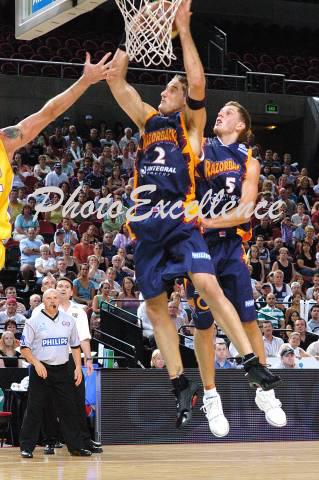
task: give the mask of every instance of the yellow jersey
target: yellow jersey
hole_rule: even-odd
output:
[[[9,195],[11,191],[13,178],[13,173],[11,165],[9,161],[8,156],[3,143],[0,138],[0,269],[4,268],[5,260],[5,249],[2,241],[11,238],[11,230],[10,217],[8,211],[9,199]]]

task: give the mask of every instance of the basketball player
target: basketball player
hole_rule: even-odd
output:
[[[111,53],[107,53],[98,64],[91,64],[89,52],[87,54],[83,74],[80,79],[65,91],[47,102],[41,110],[34,114],[26,118],[16,125],[0,129],[0,269],[3,268],[5,261],[5,249],[2,242],[9,239],[11,235],[11,226],[7,212],[13,177],[13,172],[11,166],[12,159],[15,151],[34,139],[46,126],[74,104],[77,99],[92,85],[105,78],[106,68],[105,62],[109,57]]]
[[[125,81],[129,57],[120,48],[109,65],[107,82],[117,102],[139,128],[141,136],[137,157],[135,175],[135,187],[154,186],[154,191],[140,194],[134,214],[138,217],[145,213],[149,217],[141,221],[130,221],[129,226],[136,239],[135,262],[138,285],[146,301],[147,315],[151,320],[157,345],[161,351],[174,388],[177,405],[177,428],[182,427],[190,423],[192,404],[196,399],[198,385],[185,377],[179,350],[179,343],[177,331],[168,314],[167,303],[167,281],[188,274],[194,284],[213,312],[217,322],[229,336],[244,357],[244,365],[250,380],[259,384],[273,381],[272,374],[258,362],[234,308],[224,295],[213,273],[211,258],[195,221],[189,221],[184,214],[178,218],[167,216],[164,220],[158,213],[157,202],[180,202],[180,211],[175,209],[174,214],[181,213],[195,198],[195,155],[200,155],[203,131],[206,122],[205,99],[205,78],[203,68],[190,32],[191,0],[183,0],[178,10],[175,20],[180,36],[187,79],[177,76],[170,81],[161,95],[161,100],[158,110],[143,102],[137,91]],[[212,366],[214,362],[212,343],[208,332],[207,341],[201,343],[201,350],[195,345],[196,353],[205,390],[210,390],[214,379]],[[220,409],[217,415],[221,420],[219,427],[223,434],[229,425]],[[140,200],[148,199],[150,203],[141,205]]]
[[[208,138],[204,141],[202,158],[196,169],[199,174],[197,184],[197,197],[200,201],[210,188],[213,195],[223,191],[220,203],[214,210],[214,214],[218,214],[227,202],[234,201],[234,206],[239,206],[240,213],[235,207],[227,213],[214,218],[203,219],[202,223],[206,228],[204,236],[208,246],[215,274],[226,296],[235,307],[241,319],[245,331],[255,352],[262,364],[266,364],[266,358],[263,339],[256,320],[257,316],[255,309],[250,277],[245,260],[245,254],[242,241],[248,241],[251,237],[250,214],[243,208],[249,205],[254,206],[257,198],[260,169],[259,163],[251,154],[251,149],[247,149],[243,143],[250,132],[251,124],[250,115],[244,107],[236,102],[229,102],[219,111],[214,128],[215,138]],[[286,426],[286,417],[281,407],[280,401],[276,398],[273,390],[265,391],[257,387],[255,402],[260,409],[265,412],[267,422],[274,426],[281,427]],[[207,327],[213,323],[212,317],[206,317]],[[197,342],[201,343],[200,336]],[[199,333],[196,329],[195,336]]]

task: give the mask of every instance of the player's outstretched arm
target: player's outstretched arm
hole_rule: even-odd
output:
[[[186,106],[186,123],[190,133],[194,132],[196,146],[192,141],[192,146],[196,154],[200,155],[201,147],[201,142],[206,122],[206,111],[204,106],[206,81],[202,64],[196,47],[191,34],[190,28],[191,10],[191,0],[183,0],[176,14],[175,21],[179,33],[183,54],[183,60],[189,86],[188,91],[188,96],[190,100]],[[196,133],[199,139],[196,138]]]
[[[83,73],[79,80],[66,90],[60,94],[48,101],[40,111],[29,116],[15,126],[8,127],[0,130],[1,138],[3,141],[10,159],[15,150],[23,146],[35,138],[48,124],[54,120],[74,104],[83,93],[92,85],[106,78],[107,69],[106,62],[112,53],[107,53],[98,64],[92,64],[90,60],[90,54],[87,52]]]
[[[254,158],[250,159],[245,179],[242,185],[242,193],[239,205],[228,212],[215,218],[202,219],[202,226],[208,228],[228,228],[237,226],[250,220],[256,201],[258,193],[258,181],[260,173],[260,163]]]
[[[128,54],[119,48],[116,52],[112,61],[108,63],[108,71],[106,80],[115,99],[119,105],[137,126],[141,130],[143,130],[146,118],[153,112],[155,112],[154,108],[142,101],[142,100],[139,94],[126,80],[128,65]]]

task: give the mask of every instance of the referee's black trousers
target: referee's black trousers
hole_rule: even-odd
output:
[[[37,443],[42,422],[44,406],[48,395],[50,395],[53,400],[56,412],[60,420],[60,425],[64,439],[69,451],[78,450],[84,447],[79,426],[77,409],[74,400],[74,394],[73,387],[68,370],[68,363],[56,366],[44,364],[47,370],[48,377],[44,380],[38,376],[34,367],[30,368],[28,402],[20,435],[20,450],[33,451]]]

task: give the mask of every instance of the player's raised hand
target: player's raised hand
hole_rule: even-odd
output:
[[[115,54],[112,60],[107,63],[107,71],[106,82],[110,85],[121,79],[123,79],[126,77],[128,65],[128,57],[127,53],[120,49],[118,49]]]
[[[191,0],[182,0],[182,1],[177,11],[175,18],[175,22],[178,32],[181,34],[186,31],[188,32],[190,29],[190,19],[192,14],[191,9]]]
[[[91,64],[91,57],[89,52],[86,52],[86,60],[84,66],[83,77],[89,85],[94,84],[106,78],[107,70],[108,68],[106,62],[109,58],[111,56],[111,52],[106,53],[100,61],[96,64]]]

